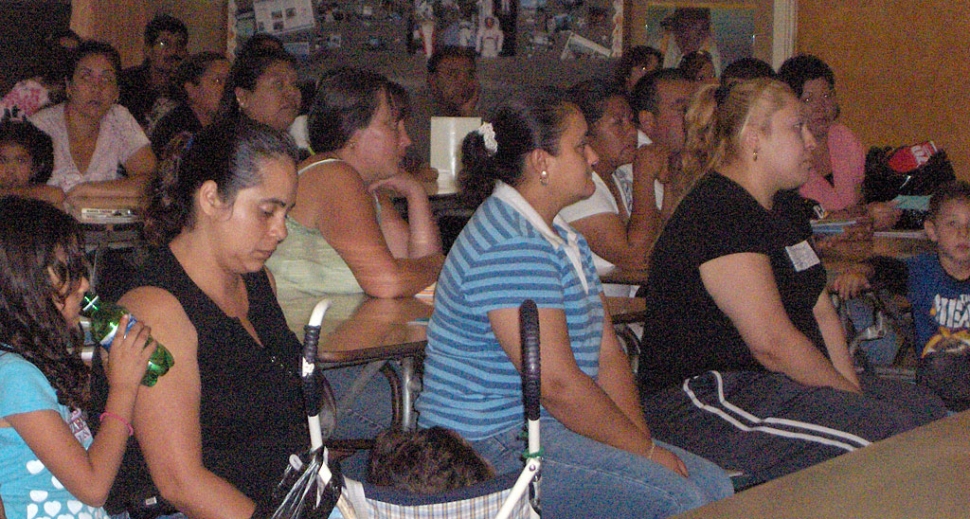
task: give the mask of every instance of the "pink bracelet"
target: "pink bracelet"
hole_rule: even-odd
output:
[[[120,422],[125,425],[129,433],[129,436],[134,436],[134,431],[132,425],[126,420],[120,416],[114,413],[106,411],[100,415],[99,419],[103,422],[107,418],[111,418],[116,420]]]

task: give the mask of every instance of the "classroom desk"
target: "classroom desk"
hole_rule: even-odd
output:
[[[953,519],[970,517],[970,410],[938,421],[742,492],[732,497],[677,516],[681,519],[717,518],[722,519],[767,519],[792,518],[839,519],[848,518],[913,519],[918,518]]]
[[[102,247],[120,248],[140,245],[142,241],[141,232],[143,221],[140,215],[143,202],[140,198],[118,197],[82,197],[70,201],[66,208],[67,212],[79,222],[85,235],[87,248],[92,251]]]
[[[416,373],[418,364],[423,357],[426,344],[426,323],[433,310],[432,301],[417,297],[390,299],[379,299],[360,294],[334,294],[316,298],[309,297],[279,302],[287,311],[288,325],[302,340],[304,327],[315,304],[321,299],[330,299],[331,305],[323,320],[317,357],[323,370],[353,365],[394,362],[400,366],[400,379],[396,389],[392,381],[392,389],[399,403],[400,423],[406,427],[414,427],[416,419],[413,410],[414,400],[421,389],[421,383]],[[645,307],[641,298],[607,298],[608,310],[616,322],[631,322],[642,321]]]
[[[635,286],[642,286],[646,285],[648,276],[648,270],[630,270],[614,267],[612,270],[600,276],[602,284],[619,284]]]
[[[847,268],[876,256],[888,257],[903,260],[927,252],[935,251],[935,244],[927,238],[922,231],[912,232],[885,231],[874,233],[873,240],[841,243],[833,247],[821,248],[820,257],[827,271],[829,281],[832,281]]]
[[[82,197],[73,199],[66,206],[67,212],[81,224],[81,230],[84,236],[86,252],[93,254],[90,282],[92,289],[96,289],[100,264],[105,252],[109,249],[136,249],[144,246],[143,229],[143,221],[140,213],[143,206],[143,200],[139,198],[123,197]]]
[[[863,261],[874,256],[883,256],[904,259],[926,252],[934,250],[934,243],[928,239],[922,231],[885,231],[874,233],[872,240],[846,242],[830,247],[823,247],[820,254],[823,260],[846,261]]]
[[[925,235],[922,231],[909,232],[886,231],[874,233],[873,240],[846,242],[830,247],[825,247],[820,250],[820,256],[827,269],[839,272],[850,264],[860,262],[875,256],[883,256],[904,259],[926,252],[934,250],[934,244]],[[606,283],[637,285],[644,286],[647,282],[648,270],[628,270],[616,268],[601,276],[601,282]]]

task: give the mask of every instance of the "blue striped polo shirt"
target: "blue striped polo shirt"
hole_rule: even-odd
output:
[[[429,324],[423,390],[416,404],[423,428],[437,425],[454,429],[467,439],[477,441],[521,426],[524,421],[520,375],[495,337],[488,319],[488,311],[517,307],[526,299],[532,298],[540,308],[562,309],[565,314],[572,349],[579,368],[593,379],[597,375],[604,316],[600,295],[602,290],[587,242],[580,236],[579,243],[582,267],[589,285],[588,294],[563,247],[555,247],[521,214],[503,200],[493,196],[484,202],[459,236],[448,256],[437,284],[434,311]],[[556,231],[565,241],[566,229],[556,227]]]

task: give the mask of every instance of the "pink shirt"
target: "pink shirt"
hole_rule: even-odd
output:
[[[848,128],[840,124],[833,124],[829,130],[828,139],[828,148],[833,174],[833,183],[830,183],[818,173],[812,170],[809,175],[809,180],[798,190],[802,196],[817,201],[826,211],[837,211],[856,205],[859,201],[857,192],[863,181],[864,176],[865,152],[860,141]]]
[[[30,116],[49,103],[48,89],[34,79],[28,79],[16,83],[12,90],[0,102],[0,115],[9,116],[11,120],[22,120]]]

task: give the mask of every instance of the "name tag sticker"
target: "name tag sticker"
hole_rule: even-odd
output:
[[[791,260],[796,272],[801,272],[819,264],[820,261],[814,250],[806,240],[799,243],[785,248]]]

